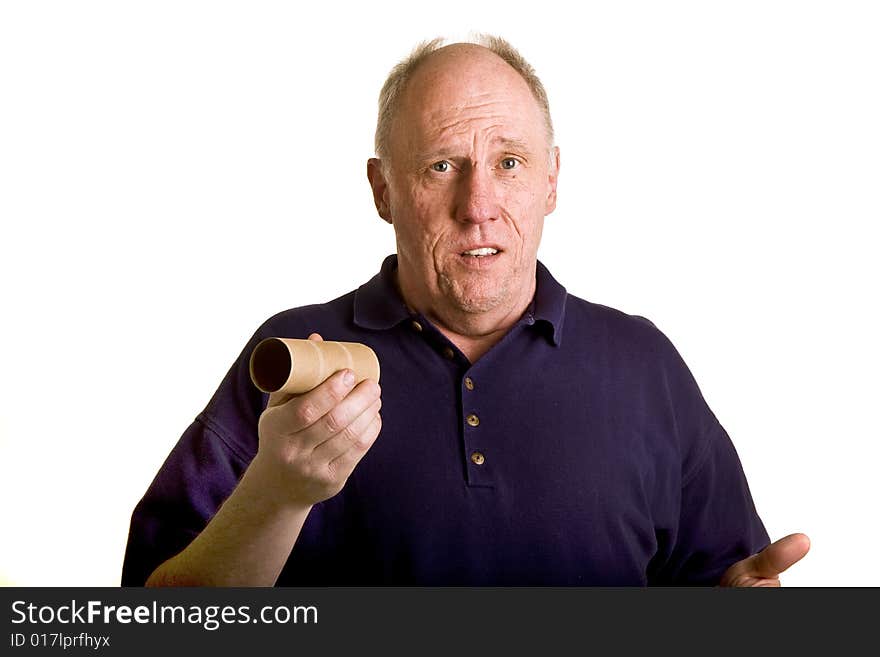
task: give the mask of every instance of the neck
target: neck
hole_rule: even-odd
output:
[[[429,303],[420,303],[415,294],[407,291],[401,283],[397,270],[394,279],[400,294],[411,313],[420,313],[425,317],[465,355],[471,363],[475,362],[499,342],[524,314],[532,301],[535,290],[535,280],[531,277],[531,284],[516,302],[505,309],[484,313],[470,313],[462,310],[444,311]]]
[[[487,334],[477,336],[471,335],[465,335],[454,332],[432,319],[440,332],[444,334],[468,359],[473,364],[505,336],[510,327],[506,327]]]

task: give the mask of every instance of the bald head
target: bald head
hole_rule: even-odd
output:
[[[437,89],[433,84],[439,81],[460,81],[475,93],[480,93],[481,85],[495,81],[505,80],[512,84],[524,84],[537,106],[539,119],[543,123],[548,147],[553,145],[553,129],[546,92],[541,82],[528,62],[504,39],[491,36],[479,36],[474,43],[456,43],[444,47],[442,38],[420,44],[408,57],[393,68],[380,93],[379,110],[375,140],[376,155],[386,160],[391,154],[392,131],[400,113],[412,109],[403,107],[404,96],[410,101],[420,93]]]
[[[486,46],[472,43],[454,43],[436,49],[426,54],[414,71],[410,79],[411,81],[419,75],[428,76],[444,69],[453,70],[459,70],[463,73],[480,65],[494,67],[498,71],[508,69],[516,74],[516,70],[501,57]]]

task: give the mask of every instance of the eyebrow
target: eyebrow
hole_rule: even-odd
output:
[[[526,143],[518,139],[502,137],[494,137],[490,142],[492,146],[496,146],[500,145],[505,150],[520,152],[531,156],[532,150]],[[416,154],[416,160],[421,162],[447,158],[457,154],[455,148],[438,148],[438,149],[424,151]]]

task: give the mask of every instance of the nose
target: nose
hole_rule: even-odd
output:
[[[496,184],[491,175],[483,166],[471,165],[462,172],[457,193],[456,217],[458,221],[478,224],[499,218],[499,205]]]

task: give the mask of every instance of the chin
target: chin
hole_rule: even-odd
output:
[[[445,288],[445,292],[448,299],[463,312],[474,314],[489,312],[503,305],[509,298],[509,287],[501,284],[491,284],[487,281],[464,281],[444,278],[441,285],[441,289]]]
[[[500,301],[496,299],[472,299],[461,299],[457,300],[457,304],[460,310],[466,313],[473,314],[482,314],[493,310],[500,305]]]
[[[501,306],[506,301],[506,296],[499,291],[482,291],[479,293],[474,292],[455,295],[455,302],[462,311],[473,314],[489,312]]]

